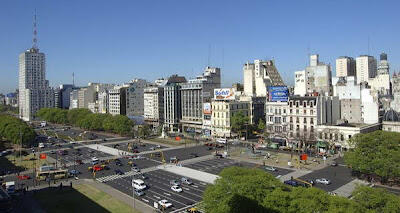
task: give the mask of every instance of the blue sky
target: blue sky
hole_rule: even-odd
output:
[[[160,77],[166,77],[175,73],[191,77],[200,74],[208,62],[208,56],[210,51],[210,65],[222,67],[223,85],[229,85],[234,82],[242,82],[242,63],[256,59],[275,59],[277,67],[286,83],[293,84],[294,71],[304,69],[307,63],[307,53],[319,53],[321,61],[334,65],[336,58],[342,55],[356,56],[368,53],[368,36],[370,41],[370,54],[378,57],[379,52],[386,51],[392,69],[400,70],[400,51],[399,42],[400,36],[399,19],[400,1],[373,0],[281,0],[245,1],[233,0],[227,1],[209,0],[145,0],[141,1],[77,0],[62,1],[46,0],[25,1],[11,0],[1,0],[0,5],[0,93],[12,91],[17,87],[18,65],[18,55],[32,46],[32,18],[36,7],[38,15],[38,47],[47,55],[47,76],[52,86],[72,82],[72,72],[75,72],[77,85],[85,85],[89,82],[123,83],[133,78],[144,78],[151,81]]]

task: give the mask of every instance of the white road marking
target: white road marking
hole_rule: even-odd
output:
[[[192,185],[193,187],[198,188],[198,186],[194,185]]]
[[[142,200],[148,203],[149,203],[149,200],[147,200],[143,198],[142,199]]]
[[[164,192],[165,195],[170,196],[171,196],[171,194]]]
[[[153,195],[156,199],[161,199],[159,196]]]

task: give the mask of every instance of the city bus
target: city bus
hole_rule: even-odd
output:
[[[40,171],[38,171],[36,175],[36,179],[40,181],[42,180],[46,180],[48,178],[52,179],[50,180],[66,178],[68,177],[68,170],[66,169],[58,169],[58,170]]]

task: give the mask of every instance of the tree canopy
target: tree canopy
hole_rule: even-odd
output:
[[[249,117],[244,115],[243,112],[239,111],[239,112],[234,113],[232,117],[231,115],[231,130],[234,132],[239,134],[240,136],[243,131],[246,131],[246,123],[247,125],[249,121]]]
[[[367,212],[371,213],[386,212],[399,212],[398,206],[400,205],[399,198],[384,190],[379,190],[367,187],[359,187],[353,194],[354,199],[352,200],[342,197],[329,195],[323,190],[316,188],[293,187],[285,185],[268,173],[259,169],[253,169],[238,167],[230,167],[225,169],[219,174],[220,178],[216,180],[215,184],[208,186],[203,195],[203,201],[206,212],[224,213],[227,212],[264,212],[301,213],[318,212],[345,213],[349,212],[356,213],[362,213]],[[362,199],[370,201],[372,203],[366,203],[361,201]],[[379,198],[378,194],[382,194],[384,198]]]
[[[356,147],[345,153],[345,163],[351,167],[353,171],[364,174],[369,175],[368,178],[372,178],[376,175],[379,180],[384,183],[389,182],[387,181],[400,183],[400,133],[381,131],[375,131],[375,132],[364,134],[358,134],[351,139],[351,143]]]
[[[23,121],[13,116],[4,114],[0,114],[0,138],[13,143],[16,144],[20,144],[22,138],[22,142],[23,146],[26,146],[34,142],[36,135],[35,131]]]
[[[122,115],[117,115],[113,116],[109,114],[93,114],[90,110],[86,109],[75,109],[67,110],[56,108],[42,108],[37,112],[37,116],[47,121],[55,123],[64,124],[68,124],[89,130],[107,131],[123,135],[126,135],[130,133],[134,124],[135,123],[126,116]]]

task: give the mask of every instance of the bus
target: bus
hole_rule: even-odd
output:
[[[47,180],[45,179],[50,178],[52,180],[66,178],[68,177],[68,170],[66,169],[58,169],[58,170],[40,171],[39,170],[36,174],[36,178],[38,181]]]

